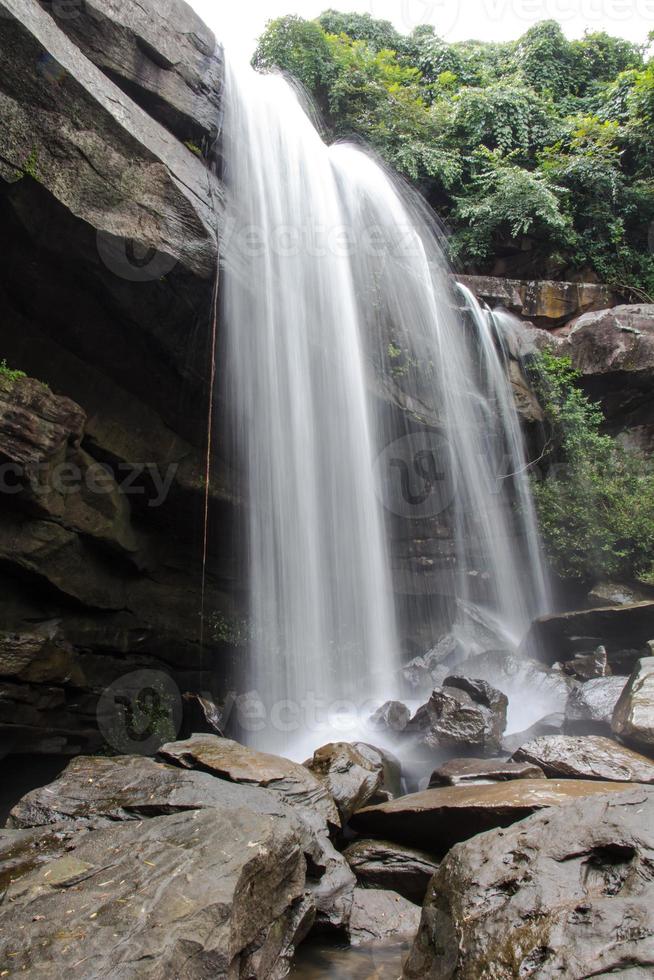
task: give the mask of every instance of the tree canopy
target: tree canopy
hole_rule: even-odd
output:
[[[468,271],[594,279],[654,294],[654,258],[650,245],[654,216],[654,60],[647,57],[647,48],[603,33],[589,33],[581,40],[569,41],[554,20],[534,25],[516,43],[445,42],[427,25],[404,37],[387,21],[376,20],[368,14],[344,14],[329,9],[313,22],[292,15],[269,22],[252,62],[261,70],[283,70],[295,76],[317,101],[333,138],[362,138],[418,187],[451,230],[452,258]]]

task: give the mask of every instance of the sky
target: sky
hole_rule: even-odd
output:
[[[241,57],[250,56],[268,20],[291,13],[310,19],[329,7],[348,12],[370,13],[374,18],[390,20],[403,33],[408,33],[419,24],[429,23],[435,26],[438,34],[449,41],[474,39],[503,41],[516,39],[534,23],[546,19],[556,19],[570,38],[581,37],[586,30],[596,31],[603,30],[642,44],[654,26],[654,0],[344,0],[229,0],[190,0],[191,5],[212,29],[219,40]]]

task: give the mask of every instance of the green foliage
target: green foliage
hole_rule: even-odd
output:
[[[539,23],[530,28],[520,41],[516,54],[516,63],[526,82],[538,93],[550,93],[553,97],[561,97],[573,91],[576,81],[575,65],[572,46],[566,39],[560,26],[556,21],[551,20]]]
[[[271,21],[259,42],[253,61],[253,66],[262,71],[281,69],[290,73],[315,94],[319,95],[332,79],[333,63],[326,34],[317,22],[305,20],[297,16],[291,15]]]
[[[337,35],[346,34],[351,40],[366,42],[374,51],[391,50],[398,52],[404,51],[406,44],[406,40],[393,26],[389,21],[374,19],[369,13],[361,14],[355,13],[347,14],[332,10],[327,10],[318,18],[318,22],[326,34]]]
[[[280,68],[297,76],[317,99],[333,138],[363,138],[392,166],[413,181],[452,230],[452,253],[465,271],[490,274],[499,255],[508,274],[514,261],[517,275],[587,277],[654,296],[654,260],[648,236],[654,221],[654,62],[644,60],[644,48],[600,32],[569,42],[554,20],[537,24],[515,43],[446,42],[429,26],[420,26],[405,38],[387,21],[328,10],[316,22],[288,16],[270,23],[261,39],[253,63],[261,69]]]
[[[633,578],[649,572],[654,564],[654,469],[652,464],[628,453],[612,438],[600,431],[604,420],[601,410],[579,389],[579,376],[568,358],[558,358],[545,350],[535,360],[535,380],[552,432],[553,448],[547,461],[549,465],[544,479],[532,481],[541,530],[551,563],[562,578],[591,581],[599,577]]]
[[[452,247],[455,255],[463,255],[480,260],[492,257],[501,241],[508,237],[518,239],[528,236],[564,242],[568,228],[567,221],[560,208],[555,188],[540,173],[532,173],[511,162],[511,158],[505,158],[498,152],[480,151],[483,169],[474,176],[466,196],[458,198],[456,215],[463,221],[464,227],[453,236]]]
[[[3,378],[12,382],[19,380],[26,377],[25,372],[9,368],[5,358],[0,361],[0,378]]]

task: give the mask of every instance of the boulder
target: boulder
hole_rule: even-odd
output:
[[[351,945],[356,946],[381,943],[390,944],[414,939],[418,930],[421,912],[420,907],[410,902],[395,892],[376,889],[355,888],[354,898],[348,934]]]
[[[138,819],[181,811],[219,807],[236,809],[245,807],[255,812],[271,815],[283,814],[285,810],[278,796],[255,786],[237,786],[225,780],[218,779],[206,772],[191,771],[160,763],[143,756],[79,757],[71,761],[61,775],[49,785],[29,792],[12,810],[7,824],[15,829],[67,823],[79,824],[91,819],[105,822]]]
[[[654,925],[651,914],[654,886],[650,870],[654,863],[654,791],[646,787],[622,789],[618,794],[583,797],[559,808],[530,816],[506,830],[494,830],[454,847],[442,863],[429,888],[418,935],[404,969],[404,980],[467,978],[510,980],[519,977],[564,977],[570,980],[621,975],[637,978],[650,976],[654,965]]]
[[[408,707],[400,701],[388,701],[373,713],[369,720],[369,723],[373,729],[388,732],[401,732],[405,730],[411,718],[411,713]]]
[[[368,889],[381,889],[397,893],[409,901],[421,906],[430,880],[438,867],[438,863],[434,857],[427,852],[385,841],[373,840],[359,840],[349,846],[344,852],[344,856],[361,886]]]
[[[638,662],[615,707],[612,720],[612,730],[620,739],[641,749],[649,755],[654,755],[654,657],[647,657]]]
[[[590,795],[625,791],[621,783],[580,780],[521,779],[500,783],[433,788],[361,810],[351,820],[351,827],[362,835],[371,835],[424,848],[434,853],[443,854],[455,844],[494,827],[507,826],[540,809],[560,806]]]
[[[305,894],[306,862],[293,819],[262,815],[245,808],[233,810],[214,807],[209,810],[181,812],[140,821],[119,822],[94,830],[45,828],[38,837],[19,838],[12,847],[14,866],[0,908],[0,959],[25,976],[40,972],[81,977],[242,976],[270,977],[289,960],[294,948],[310,929],[314,912]],[[16,850],[25,854],[20,867],[16,868]],[[31,856],[35,851],[42,854],[36,862]]]
[[[490,751],[499,747],[506,724],[508,698],[485,681],[458,677],[446,678],[444,686],[434,690],[428,703],[418,709],[409,726],[411,733],[419,735],[420,744],[429,749],[456,746],[478,747]]]
[[[256,751],[231,740],[208,734],[202,735],[197,734],[184,741],[165,744],[160,750],[160,757],[188,769],[197,769],[238,784],[263,787],[276,795],[288,805],[312,809],[319,813],[326,822],[335,828],[340,828],[340,819],[333,799],[324,784],[303,766],[281,757]]]
[[[592,654],[578,654],[571,660],[567,661],[561,665],[562,670],[567,674],[574,677],[582,682],[611,675],[612,671],[608,663],[608,656],[605,648],[601,646]]]
[[[524,731],[510,734],[505,736],[502,741],[502,748],[503,752],[509,755],[516,751],[520,746],[526,742],[542,736],[559,734],[563,729],[565,721],[565,715],[562,713],[555,713],[544,717]]]
[[[70,16],[69,7],[54,0],[41,0],[42,5],[53,17],[58,25],[96,66],[154,118],[163,124],[183,142],[195,142],[201,147],[213,144],[217,136],[221,115],[221,98],[223,67],[214,36],[189,5],[180,0],[103,0],[86,0],[75,16]]]
[[[581,373],[585,390],[594,398],[599,400],[607,420],[610,431],[634,449],[651,453],[654,435],[654,417],[652,411],[651,383],[654,376],[654,305],[650,304],[620,305],[614,308],[586,314],[574,322],[562,352],[569,354],[576,369]]]
[[[500,759],[480,759],[465,758],[449,760],[433,772],[429,784],[429,788],[441,786],[451,786],[486,783],[501,782],[516,779],[535,779],[541,778],[545,775],[539,766],[529,761],[518,760],[504,761]]]
[[[515,752],[512,758],[515,762],[539,766],[548,777],[559,778],[590,779],[624,782],[654,783],[654,762],[647,758],[622,746],[611,739],[599,736],[545,736],[526,743]]]
[[[652,636],[654,628],[654,601],[643,601],[631,605],[609,606],[557,614],[542,617],[534,622],[522,645],[522,652],[527,656],[548,664],[568,660],[577,653],[591,653],[602,644],[606,649],[609,662],[614,669],[628,673],[633,668],[634,654],[624,653],[644,648]]]
[[[160,763],[142,756],[109,758],[97,757],[74,759],[59,777],[49,785],[28,793],[11,811],[8,823],[11,828],[22,829],[51,825],[81,827],[135,820],[178,812],[216,808],[237,813],[244,810],[270,818],[281,818],[293,821],[308,863],[307,891],[317,920],[321,926],[338,929],[344,928],[349,920],[355,879],[344,858],[334,848],[327,835],[324,817],[321,812],[298,805],[289,807],[279,794],[252,784],[232,782],[209,773]]]
[[[305,767],[319,780],[323,783],[336,804],[343,826],[347,823],[353,813],[375,798],[383,786],[383,764],[380,756],[376,758],[366,757],[355,745],[344,742],[327,744],[316,751],[311,760],[305,763]]]
[[[624,677],[607,677],[590,680],[576,688],[571,693],[566,707],[565,718],[565,729],[567,733],[594,734],[610,734],[614,709],[626,684]]]

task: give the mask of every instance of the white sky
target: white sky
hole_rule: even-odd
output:
[[[329,8],[350,12],[369,12],[374,18],[391,20],[402,33],[409,33],[417,24],[428,23],[435,25],[438,34],[451,41],[472,39],[495,40],[514,40],[532,24],[543,19],[556,19],[569,37],[581,37],[585,30],[602,30],[643,44],[654,25],[654,0],[344,0],[211,0],[188,0],[220,40],[228,46],[232,52],[249,57],[268,20],[293,12],[309,19]]]

